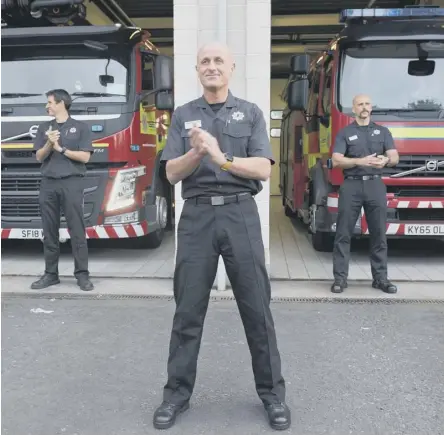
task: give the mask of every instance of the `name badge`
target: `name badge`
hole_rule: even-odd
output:
[[[356,135],[354,135],[350,137],[349,138],[350,141],[358,139],[358,136]]]
[[[191,121],[185,122],[185,129],[200,128],[201,128],[202,125],[201,120],[194,120],[196,121]]]

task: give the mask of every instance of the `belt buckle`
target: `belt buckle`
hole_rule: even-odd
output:
[[[222,196],[215,196],[211,197],[211,205],[216,206],[220,206],[224,205],[224,197]]]
[[[363,176],[363,180],[366,181],[371,179],[371,176],[367,175],[365,176]]]

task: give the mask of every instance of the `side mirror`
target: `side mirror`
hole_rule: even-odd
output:
[[[173,91],[174,73],[174,62],[172,58],[168,56],[163,55],[159,55],[155,57],[154,64],[154,86],[157,91]]]
[[[310,55],[306,54],[302,54],[304,55],[298,55],[292,56],[291,61],[291,71],[293,74],[302,75],[306,75],[309,73],[311,58],[310,60]]]
[[[309,84],[307,79],[300,79],[302,80],[295,81],[290,83],[288,93],[288,106],[290,110],[301,111],[305,111],[307,106],[309,90]]]
[[[155,96],[155,105],[157,110],[161,110],[172,111],[174,110],[174,99],[173,94],[174,93],[162,91],[164,92],[158,92]]]

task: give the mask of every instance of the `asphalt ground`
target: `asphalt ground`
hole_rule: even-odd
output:
[[[77,300],[54,297],[34,298],[18,294],[2,297],[2,434],[7,435],[140,435],[160,433],[152,427],[152,413],[161,400],[162,387],[166,379],[166,361],[174,303],[167,299],[130,298]],[[292,428],[284,433],[303,435],[444,435],[444,304],[438,300],[427,303],[394,303],[378,300],[365,304],[351,299],[340,303],[324,302],[287,303],[277,302],[272,304],[287,387],[287,401],[292,410]],[[178,419],[176,425],[167,433],[191,435],[254,435],[272,433],[254,387],[248,349],[236,306],[233,301],[212,301],[208,313],[199,361],[197,382],[190,409]]]

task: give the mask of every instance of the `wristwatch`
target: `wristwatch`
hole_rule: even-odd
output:
[[[227,162],[223,164],[220,168],[221,169],[224,171],[228,171],[228,170],[232,164],[233,160],[234,159],[232,155],[228,153],[225,153],[224,156],[227,161]]]
[[[66,147],[62,147],[61,151],[60,152],[62,155],[65,154],[66,150],[67,151]]]

